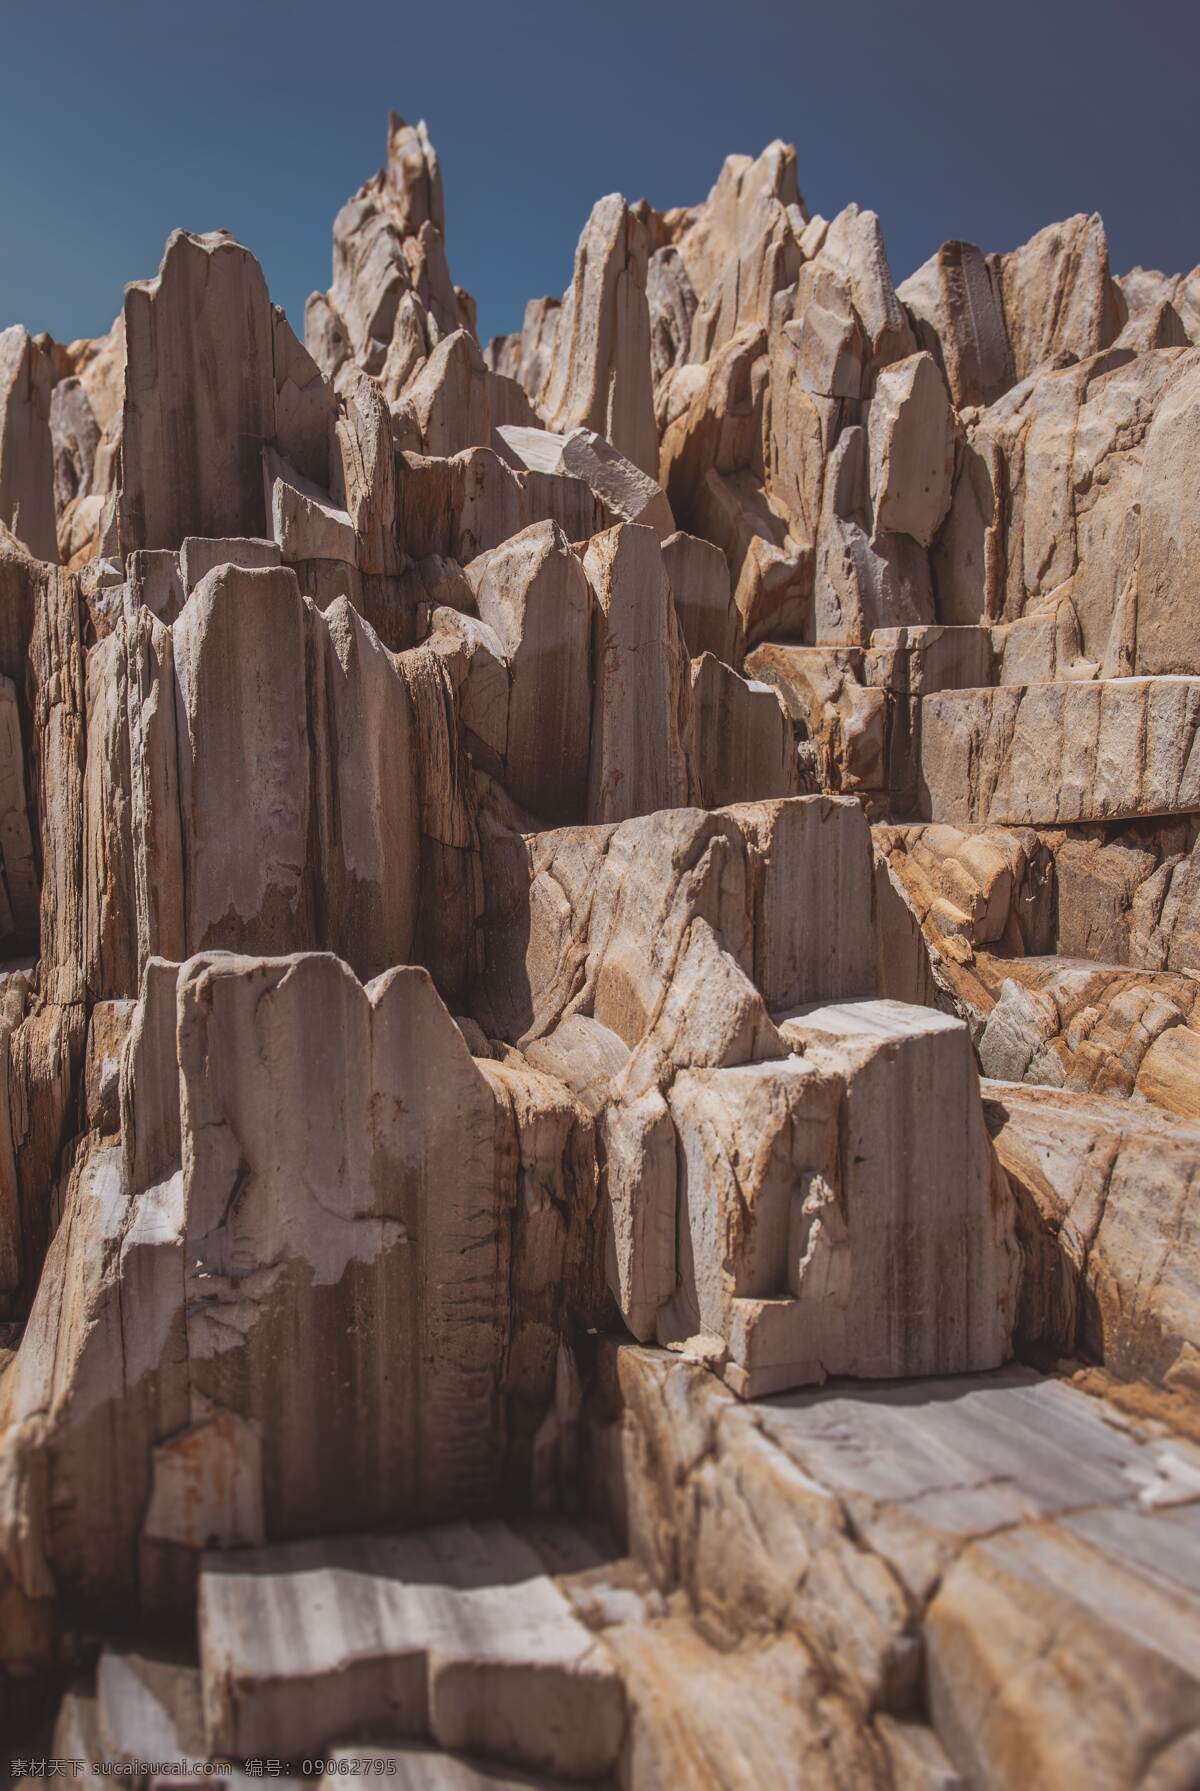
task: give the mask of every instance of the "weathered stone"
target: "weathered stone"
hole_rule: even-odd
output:
[[[1199,1610],[1196,1583],[1196,1507],[1149,1513],[1128,1507],[1080,1513],[973,1543],[949,1570],[928,1619],[930,1703],[949,1753],[970,1780],[1052,1782],[1064,1773],[1082,1773],[1098,1785],[1133,1786],[1151,1759],[1166,1781],[1188,1782],[1200,1758],[1194,1721]],[[1084,1671],[1100,1695],[1100,1719],[1083,1734],[1069,1735],[1065,1715],[1074,1708],[1076,1675]],[[1003,1722],[993,1714],[1002,1700]]]
[[[266,284],[255,259],[223,232],[199,238],[177,230],[169,240],[157,278],[129,287],[124,305],[127,360],[123,445],[122,548],[178,548],[186,535],[260,537],[266,532],[258,465],[262,444],[275,437],[272,328]],[[237,380],[215,379],[213,369],[223,366],[239,369]]]
[[[596,203],[576,250],[574,278],[556,318],[554,345],[543,386],[533,400],[548,429],[561,434],[580,426],[596,432],[651,477],[658,463],[650,358],[650,328],[646,286],[649,248],[645,226],[619,195],[611,194]]]
[[[728,156],[700,216],[679,240],[679,252],[700,305],[693,320],[690,360],[705,361],[748,323],[766,325],[774,293],[793,279],[800,259],[798,240],[807,219],[797,182],[795,150],[776,139],[756,158]]]
[[[1015,377],[1019,382],[1059,354],[1067,351],[1080,360],[1106,347],[1115,339],[1124,320],[1120,294],[1109,273],[1107,241],[1100,216],[1080,214],[1062,223],[1048,226],[1021,247],[999,259],[999,280],[1008,337],[1012,350]]]
[[[49,417],[54,459],[54,506],[57,515],[61,515],[72,501],[89,493],[101,436],[99,427],[82,383],[76,376],[57,380],[51,392]]]
[[[18,324],[0,333],[0,520],[36,559],[58,562],[55,522],[54,455],[51,431],[52,369],[49,354]]]
[[[953,418],[942,380],[930,355],[917,355],[888,367],[879,375],[869,413],[871,503],[877,529],[908,534],[924,546],[930,546],[949,507],[954,459]]]
[[[1193,746],[1200,719],[1200,681],[1181,676],[944,692],[925,697],[922,708],[921,761],[924,812],[929,818],[954,824],[983,823],[1047,824],[1190,812],[1200,809],[1200,760]]]
[[[1196,422],[1200,409],[1200,358],[1194,352],[1179,363],[1158,406],[1146,438],[1142,473],[1141,532],[1137,574],[1137,632],[1136,671],[1144,673],[1196,672],[1198,663],[1189,625],[1189,592],[1195,589],[1200,544],[1194,501],[1194,449]]]
[[[206,1557],[202,1573],[200,1618],[208,1747],[241,1755],[324,1748],[337,1737],[381,1723],[391,1735],[430,1736],[442,1745],[530,1767],[554,1767],[574,1777],[594,1777],[615,1765],[624,1722],[624,1695],[613,1661],[578,1620],[532,1548],[500,1523],[449,1527],[415,1535],[296,1544],[264,1553]],[[323,1618],[298,1631],[286,1617],[301,1588]]]
[[[934,355],[942,368],[955,409],[991,405],[1015,382],[997,270],[973,244],[954,240],[946,243],[896,291],[913,319],[920,345]]]
[[[1024,1263],[1018,1323],[1022,1342],[1097,1360],[1121,1377],[1190,1385],[1200,1341],[1200,1293],[1193,1275],[1195,1207],[1200,1141],[1195,1123],[1180,1123],[1139,1105],[1058,1090],[984,1081],[984,1113],[1001,1162],[1016,1196]]]
[[[1198,1775],[1194,1514],[1200,1507],[1195,1207],[1200,1116],[1200,665],[1193,637],[1198,274],[1111,277],[1099,218],[1069,219],[1003,258],[948,242],[897,293],[874,213],[808,216],[788,145],[729,159],[704,203],[670,210],[603,198],[580,239],[571,288],[480,351],[474,299],[450,275],[440,166],[426,127],[389,119],[387,164],[337,216],[331,289],[310,299],[302,348],[251,257],[227,235],[172,235],[157,279],[132,286],[112,331],[67,345],[12,329],[0,338],[0,940],[0,1108],[0,1731],[134,1777],[169,1759],[243,1786],[270,1756],[324,1761],[319,1777],[473,1786],[825,1784],[902,1791],[1008,1785],[1183,1786]]]
[[[1122,1096],[1134,1094],[1183,1117],[1200,1118],[1193,1083],[1200,1066],[1200,1028],[1191,1026],[1198,985],[1190,978],[1056,958],[984,959],[976,959],[977,990],[964,991],[965,1005],[972,1007],[981,1025],[977,1044],[984,1073],[1000,1078]]]
[[[675,603],[676,615],[689,653],[693,658],[707,652],[733,667],[741,663],[737,612],[733,607],[728,564],[723,553],[711,543],[680,531],[667,537],[663,544],[663,557]]]
[[[820,756],[823,787],[834,792],[881,789],[886,783],[887,702],[883,691],[867,687],[860,678],[862,654],[829,649],[763,644],[746,660],[746,670],[755,680],[765,682],[776,691],[790,720],[815,744]]]
[[[746,680],[708,652],[692,661],[691,684],[696,770],[700,800],[704,807],[720,807],[733,802],[801,795],[801,781],[792,725],[776,692],[768,685]]]
[[[1007,1356],[1016,1260],[979,1110],[972,1102],[974,1074],[965,1027],[922,1009],[868,1002],[800,1010],[776,1022],[795,1056],[784,1064],[682,1073],[675,1081],[669,1099],[684,1164],[680,1217],[681,1292],[664,1325],[667,1338],[715,1335],[726,1341],[731,1359],[726,1375],[737,1392],[753,1395],[846,1372],[872,1378],[994,1366]],[[922,1108],[936,1086],[942,1096],[953,1077],[962,1091],[952,1104],[967,1126],[956,1140],[941,1134],[938,1162],[926,1161],[919,1181],[887,1172],[901,1115]],[[969,1262],[968,1280],[948,1303],[949,1264]],[[733,1170],[750,1154],[756,1166],[751,1177]],[[848,1155],[841,1159],[838,1138],[849,1137]]]
[[[687,361],[697,300],[682,256],[673,244],[667,244],[651,253],[648,263],[646,292],[651,321],[651,353],[652,373],[656,386],[668,370]]]
[[[586,819],[596,824],[686,804],[692,792],[694,776],[690,752],[690,689],[686,658],[659,541],[651,529],[628,523],[592,538],[582,562],[594,596],[592,656],[594,693]]]
[[[586,481],[614,521],[636,522],[654,528],[664,540],[675,531],[669,503],[656,481],[590,429],[577,428],[560,437],[543,430],[503,425],[496,430],[505,451],[521,467],[534,472],[566,474]]]
[[[495,631],[510,671],[503,761],[505,787],[516,802],[551,825],[583,819],[587,797],[591,696],[591,592],[582,567],[554,522],[535,524],[468,567],[480,619]]]
[[[276,549],[275,559],[260,564],[285,562],[293,564],[310,560],[332,560],[355,566],[357,555],[357,535],[349,514],[333,505],[329,498],[269,449],[264,454],[267,511]],[[188,580],[190,590],[199,580]]]

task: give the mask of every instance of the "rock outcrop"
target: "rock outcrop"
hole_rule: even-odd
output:
[[[703,204],[666,211],[611,193],[588,217],[563,297],[531,299],[520,330],[480,346],[473,299],[451,279],[441,168],[427,129],[390,118],[386,163],[336,217],[331,287],[308,302],[302,346],[245,246],[176,230],[106,337],[64,345],[15,327],[0,334],[0,1724],[38,1778],[44,1756],[164,1785],[172,1776],[389,1778],[401,1786],[858,1787],[1184,1787],[1200,1767],[1200,649],[1196,640],[1199,276],[1112,275],[1102,221],[1082,214],[999,256],[952,241],[897,287],[874,212],[810,215],[788,145],[728,159]]]

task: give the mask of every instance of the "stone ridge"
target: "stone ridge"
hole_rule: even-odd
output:
[[[31,1781],[45,1759],[94,1761],[161,1784],[140,1762],[207,1761],[231,1784],[263,1774],[480,1788],[1142,1788],[1200,1784],[1200,543],[1200,273],[1111,275],[1102,219],[1080,214],[1000,256],[952,241],[897,287],[874,213],[809,214],[789,145],[728,158],[704,203],[665,211],[607,194],[584,225],[566,292],[529,301],[520,332],[480,344],[472,297],[451,279],[441,166],[426,127],[390,116],[386,164],[336,216],[330,289],[308,300],[301,343],[242,244],[178,229],[99,341],[0,332],[0,1734]]]

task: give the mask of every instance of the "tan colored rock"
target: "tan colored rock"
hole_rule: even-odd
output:
[[[659,1330],[668,1340],[715,1334],[729,1346],[727,1377],[737,1392],[752,1395],[845,1373],[874,1378],[998,1365],[1008,1354],[1016,1263],[1007,1214],[974,1095],[974,1074],[965,1027],[925,1009],[865,1001],[803,1010],[778,1020],[784,1040],[797,1055],[782,1064],[681,1073],[672,1086],[670,1103],[686,1168],[680,1222],[681,1292]],[[953,1082],[960,1091],[948,1106],[966,1125],[954,1139],[942,1132],[937,1161],[926,1160],[920,1177],[888,1172],[901,1113],[918,1111]],[[968,1283],[947,1302],[950,1262],[970,1264]],[[849,1136],[849,1152],[840,1159],[837,1138]],[[868,1292],[884,1280],[888,1295]],[[754,1171],[733,1169],[752,1158]]]
[[[54,504],[56,515],[60,517],[72,501],[90,492],[101,432],[81,381],[75,375],[57,380],[51,392],[49,417],[54,459]]]
[[[728,160],[705,203],[666,211],[611,195],[592,211],[565,300],[533,299],[520,331],[478,348],[474,299],[452,282],[440,167],[427,130],[390,119],[387,164],[338,215],[331,289],[309,301],[305,349],[231,237],[175,235],[108,335],[65,345],[9,331],[10,392],[0,377],[0,944],[0,1104],[0,1730],[33,1730],[68,1686],[50,1746],[127,1770],[188,1755],[241,1782],[262,1750],[312,1749],[330,1785],[367,1760],[402,1784],[843,1785],[888,1791],[1008,1784],[1190,1785],[1197,1772],[1193,1512],[1200,1507],[1193,1216],[1200,1078],[1192,416],[1200,295],[1194,275],[1110,274],[1100,220],[1071,219],[1004,258],[948,243],[897,292],[874,213],[808,217],[787,145]],[[33,491],[51,532],[29,551]]]
[[[861,654],[830,649],[765,644],[755,649],[746,662],[746,670],[755,680],[767,683],[777,692],[789,718],[815,745],[820,758],[821,786],[835,793],[879,789],[886,785],[887,700],[883,691],[867,687],[857,674],[861,669]]]
[[[66,1004],[83,998],[83,931],[82,834],[85,719],[84,669],[79,591],[73,576],[48,569],[33,576],[32,634],[28,645],[34,800],[39,826],[42,872],[39,943],[41,965],[40,991],[47,1001]]]
[[[1191,1560],[1196,1508],[1146,1513],[1127,1508],[1082,1513],[974,1543],[951,1568],[929,1615],[928,1632],[930,1703],[950,1755],[967,1776],[985,1782],[1053,1783],[1065,1773],[1107,1788],[1137,1785],[1149,1760],[1166,1781],[1187,1782],[1200,1758],[1194,1723],[1197,1599],[1193,1573],[1179,1562]],[[1071,1720],[1079,1672],[1097,1687],[1101,1702],[1097,1722],[1078,1729]]]
[[[757,158],[730,156],[692,227],[681,236],[678,247],[690,284],[700,302],[691,326],[691,361],[705,362],[746,324],[767,324],[774,293],[792,281],[800,260],[799,238],[808,219],[798,187],[794,149],[776,139]]]
[[[469,447],[490,445],[494,427],[535,427],[537,417],[519,385],[492,372],[486,364],[472,333],[462,328],[441,339],[405,392],[404,403],[413,413],[420,451],[427,455],[447,456]]]
[[[385,403],[372,382],[363,375],[346,370],[339,383],[344,409],[336,428],[336,450],[332,457],[331,496],[349,515],[358,545],[356,563],[365,574],[382,575],[398,570],[397,523],[397,475],[390,423]]]
[[[38,883],[35,869],[25,782],[25,761],[17,696],[11,679],[0,676],[0,859],[3,871],[3,935],[18,947],[30,945],[38,934]]]
[[[518,380],[532,401],[541,390],[545,382],[553,354],[558,315],[562,302],[557,296],[546,296],[527,301],[521,331],[510,337],[495,339],[511,347],[489,360],[493,370]]]
[[[474,325],[449,276],[444,247],[445,217],[440,165],[423,120],[414,129],[394,113],[389,118],[387,165],[352,196],[335,219],[333,235],[333,282],[328,295],[312,295],[305,313],[310,350],[331,378],[348,353],[370,375],[383,373],[394,338],[413,315],[404,300],[413,299],[423,355],[454,330]]]
[[[1156,270],[1147,270],[1138,266],[1116,280],[1126,302],[1131,323],[1164,304],[1169,304],[1178,317],[1190,341],[1195,343],[1197,322],[1200,317],[1200,274],[1196,268],[1189,273],[1167,276]]]
[[[670,369],[688,361],[692,328],[697,302],[684,261],[674,244],[666,244],[649,256],[647,272],[647,298],[651,321],[651,354],[652,374],[656,386]]]
[[[326,611],[321,637],[328,730],[323,743],[330,805],[323,848],[323,901],[327,938],[364,979],[411,960],[416,933],[420,867],[415,722],[408,687],[395,660],[351,604],[342,597]]]
[[[58,563],[55,523],[54,456],[51,429],[51,413],[53,374],[49,354],[19,324],[0,333],[0,520],[36,559]]]
[[[594,596],[592,657],[594,693],[586,818],[592,823],[623,819],[685,804],[693,792],[694,774],[690,760],[690,688],[686,658],[659,542],[652,529],[627,523],[596,536],[589,544],[582,563]]]
[[[330,1495],[319,1442],[340,1433],[342,1460],[360,1459],[360,1471],[336,1492],[343,1523],[352,1511],[369,1524],[404,1510],[462,1508],[479,1499],[496,1465],[499,1438],[484,1417],[494,1397],[503,1260],[495,1228],[492,1097],[423,971],[400,969],[364,991],[337,960],[316,956],[295,961],[198,960],[184,973],[178,997],[181,1100],[190,1138],[186,1176],[188,1344],[192,1388],[262,1427],[264,1523],[269,1536],[322,1527]],[[381,1361],[368,1327],[352,1332],[347,1346],[375,1418],[368,1425],[342,1395],[345,1372],[320,1341],[320,1307],[335,1328],[345,1327],[360,1296],[420,1330],[409,1370],[381,1400],[360,1377]],[[311,1354],[309,1371],[274,1389],[269,1404],[257,1393],[261,1369],[299,1322]],[[410,1205],[433,1167],[439,1134],[460,1163],[452,1202],[419,1211]],[[410,1064],[406,1107],[381,1109],[376,1088],[400,1073],[401,1052]],[[299,1102],[289,1164],[271,1116],[283,1097]],[[243,1161],[256,1166],[246,1199],[228,1203]],[[261,1263],[259,1292],[237,1272],[242,1260]],[[403,1240],[420,1237],[423,1275]],[[239,1035],[260,1068],[247,1076]],[[479,1290],[464,1301],[456,1288],[476,1281]],[[428,1106],[436,1086],[437,1116]]]
[[[310,790],[305,660],[308,625],[293,573],[286,569],[250,571],[223,566],[204,579],[172,629],[178,705],[179,785],[184,850],[186,951],[219,941],[228,949],[284,950],[311,940],[312,883],[309,866]],[[245,699],[230,701],[231,671],[249,681]],[[224,819],[231,811],[241,814],[238,836],[228,834]],[[243,767],[258,766],[256,780],[247,788]],[[264,684],[259,668],[272,666],[270,681]]]
[[[1052,852],[1032,829],[966,828],[937,824],[926,826],[878,826],[872,829],[876,850],[884,856],[911,910],[925,930],[932,949],[963,960],[988,945],[1020,955],[1054,952],[1060,941],[1055,929],[1056,863]]]
[[[1106,235],[1099,214],[1079,214],[1063,223],[1047,226],[1021,247],[999,258],[999,281],[1016,380],[1021,381],[1060,353],[1069,352],[1080,360],[1109,346],[1124,323],[1124,305],[1115,282],[1110,278]]]
[[[934,540],[949,506],[954,458],[953,417],[942,379],[931,356],[924,353],[893,364],[879,375],[869,411],[869,443],[871,499],[876,529],[907,534],[926,547]]]
[[[1038,1685],[1044,1628],[1027,1631],[1018,1610],[972,1609],[966,1588],[945,1628],[938,1602],[961,1554],[983,1547],[1020,1552],[1057,1526],[1097,1522],[1111,1538],[1104,1559],[1065,1584],[1058,1659],[1072,1659],[1076,1623],[1087,1632],[1094,1602],[1147,1573],[1138,1530],[1147,1523],[1190,1524],[1190,1477],[1196,1465],[1195,1449],[1174,1436],[1137,1433],[1112,1405],[1024,1369],[875,1388],[827,1389],[745,1406],[729,1397],[699,1363],[627,1345],[613,1349],[605,1362],[606,1408],[618,1421],[597,1435],[597,1457],[632,1553],[663,1591],[677,1593],[736,1660],[761,1636],[799,1631],[831,1688],[859,1710],[874,1710],[879,1731],[892,1730],[886,1712],[911,1709],[923,1639],[939,1649],[939,1661],[971,1713],[987,1714],[973,1673],[993,1647],[1009,1666],[1004,1689],[987,1666],[984,1682],[1005,1697]],[[1066,1720],[1045,1733],[1061,1772],[1088,1758],[1090,1728]],[[931,1710],[943,1750],[968,1773],[953,1710],[935,1696]],[[1165,1748],[1175,1736],[1176,1707],[1148,1709],[1144,1719]],[[1154,1683],[1153,1662],[1122,1653],[1122,1670]],[[970,1673],[949,1644],[972,1651]]]
[[[728,563],[720,549],[702,539],[678,530],[663,542],[663,556],[674,599],[677,618],[689,653],[694,658],[707,651],[731,666],[740,663],[738,620],[732,601]]]
[[[1200,718],[1200,686],[1194,678],[1162,677],[941,692],[923,699],[921,761],[926,816],[953,824],[975,823],[1046,824],[1189,812],[1200,807],[1200,764],[1191,748]]]
[[[604,526],[603,507],[585,481],[572,475],[517,471],[490,449],[467,450],[446,460],[429,459],[405,452],[395,456],[397,499],[395,530],[400,547],[417,560],[436,554],[465,564],[535,522],[556,521],[570,541],[586,540]]]
[[[604,1629],[604,1641],[623,1667],[631,1708],[627,1759],[629,1782],[657,1786],[690,1782],[719,1784],[746,1791],[771,1780],[782,1760],[804,1763],[799,1769],[828,1771],[834,1780],[872,1788],[886,1783],[881,1749],[848,1705],[822,1687],[820,1670],[802,1641],[790,1634],[731,1655],[710,1642],[699,1627],[683,1618],[640,1624],[631,1621]]]
[[[1024,1263],[1019,1318],[1021,1339],[1068,1357],[1080,1354],[1103,1363],[1121,1378],[1143,1377],[1158,1384],[1187,1379],[1200,1339],[1193,1265],[1194,1200],[1178,1194],[1193,1187],[1200,1139],[1195,1123],[1181,1123],[1140,1105],[1084,1094],[984,1081],[984,1113],[1002,1165],[1016,1196]]]
[[[266,486],[267,510],[278,559],[291,565],[313,559],[336,560],[355,566],[357,555],[357,534],[348,512],[338,509],[320,489],[295,471],[270,448],[264,452],[263,474]],[[200,579],[189,575],[184,579],[189,592]]]
[[[481,621],[493,628],[508,664],[510,682],[503,763],[505,787],[516,802],[551,824],[582,820],[586,808],[591,699],[591,590],[582,568],[555,523],[535,524],[468,567]]]
[[[691,662],[691,686],[696,767],[700,801],[704,807],[720,807],[732,802],[794,796],[803,793],[793,728],[777,694],[770,686],[746,680],[709,652]]]
[[[646,287],[649,246],[645,226],[619,195],[611,194],[596,204],[577,246],[573,281],[556,316],[554,344],[543,385],[533,400],[548,429],[561,434],[580,426],[594,431],[651,477],[658,465],[650,357],[650,329]]]
[[[25,1016],[29,998],[29,977],[23,972],[14,972],[4,977],[0,990],[0,1151],[0,1311],[7,1312],[15,1306],[22,1288],[24,1249],[21,1189],[18,1182],[11,1113],[10,1073],[12,1036]]]
[[[125,305],[127,360],[123,447],[122,548],[178,548],[185,535],[262,536],[265,530],[258,462],[262,444],[275,436],[272,329],[269,299],[260,268],[251,255],[223,232],[200,238],[178,230],[170,237],[157,278],[128,288]],[[215,384],[204,370],[215,365],[238,367],[240,378]],[[183,432],[171,421],[185,412],[191,425]]]
[[[1015,377],[1002,304],[998,270],[971,243],[952,241],[943,244],[896,292],[913,319],[920,346],[933,354],[942,368],[955,410],[992,404],[1010,388]]]
[[[593,1777],[615,1764],[624,1721],[623,1689],[611,1658],[580,1622],[531,1547],[502,1524],[458,1525],[417,1535],[293,1545],[257,1555],[208,1556],[202,1573],[201,1622],[206,1733],[210,1749],[245,1755],[304,1748],[322,1752],[336,1738],[382,1721],[392,1735],[430,1736],[443,1746],[532,1767],[559,1768],[574,1777]],[[329,1613],[299,1634],[282,1618],[302,1584]]]
[[[1157,407],[1145,443],[1142,477],[1140,549],[1137,568],[1137,629],[1136,670],[1142,673],[1193,672],[1198,664],[1189,626],[1188,591],[1194,588],[1199,543],[1194,505],[1189,499],[1196,420],[1200,404],[1200,357],[1193,351],[1179,361]]]
[[[1192,1025],[1197,989],[1193,978],[1054,957],[1005,957],[979,953],[946,978],[959,1007],[975,1028],[981,1065],[985,1073],[1002,1079],[1142,1099],[1185,1117],[1197,1117],[1193,1083],[1200,1060],[1200,1032]]]
[[[876,629],[927,624],[934,620],[934,603],[927,555],[919,543],[905,534],[891,534],[875,529],[871,514],[870,451],[867,433],[860,425],[843,430],[827,466],[818,531],[814,586],[812,632],[818,644],[866,644]]]
[[[685,808],[608,827],[569,829],[523,838],[502,833],[490,841],[484,860],[489,899],[485,973],[474,991],[475,1011],[487,1033],[522,1046],[551,1033],[570,1012],[591,1015],[634,1050],[661,1011],[692,924],[700,918],[712,928],[719,945],[772,1010],[873,992],[878,970],[870,887],[870,834],[859,805],[851,799],[810,798],[742,804],[715,814]]]
[[[505,450],[518,466],[533,472],[569,475],[587,482],[613,520],[636,522],[655,528],[664,540],[675,531],[669,503],[655,481],[590,429],[577,428],[561,438],[541,429],[503,425],[496,430]]]

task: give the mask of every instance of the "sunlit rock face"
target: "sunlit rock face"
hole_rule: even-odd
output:
[[[1200,362],[1198,276],[1111,272],[1101,218],[1078,215],[1002,255],[951,241],[897,286],[875,213],[809,214],[788,145],[728,158],[706,200],[664,212],[610,193],[592,207],[558,296],[531,298],[518,333],[479,343],[429,132],[391,117],[385,165],[336,216],[331,281],[294,332],[250,251],[225,234],[172,233],[157,275],[131,284],[108,336],[64,345],[15,327],[0,336],[0,1730],[33,1760],[190,1761],[447,1787],[1184,1787],[1200,1772],[1200,958]]]

